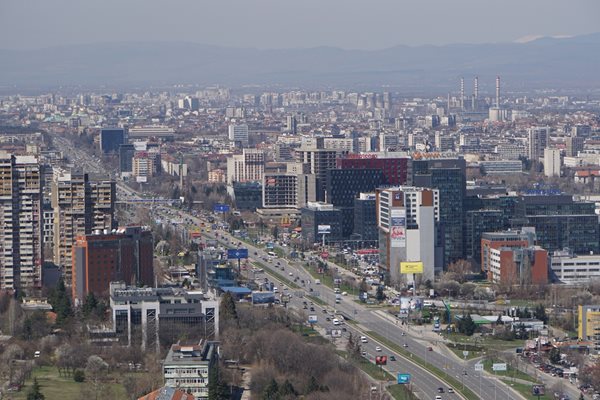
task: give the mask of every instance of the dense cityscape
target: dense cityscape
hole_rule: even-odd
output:
[[[524,38],[510,44],[490,43],[496,55],[481,55],[481,61],[427,70],[422,63],[454,62],[453,56],[479,52],[486,44],[419,45],[386,49],[346,50],[352,46],[265,50],[254,25],[244,33],[261,45],[243,47],[202,47],[207,54],[183,55],[172,69],[160,53],[170,45],[130,44],[138,37],[124,28],[88,45],[71,43],[55,50],[29,50],[24,35],[0,53],[8,62],[0,70],[0,400],[110,399],[123,400],[352,400],[600,399],[600,97],[593,65],[578,58],[582,48],[592,57],[600,47],[599,34]],[[187,44],[172,44],[172,54],[199,44],[191,35]],[[7,46],[1,28],[15,23],[0,15],[0,49]],[[119,62],[88,66],[112,52]],[[391,68],[396,52],[415,57]],[[310,43],[310,31],[298,25],[294,34]],[[544,70],[531,60],[535,58],[557,61]],[[307,54],[320,54],[323,66],[313,66]],[[570,75],[559,66],[571,57]],[[109,43],[117,32],[127,44]],[[232,23],[243,9],[231,10]],[[123,5],[123,16],[135,12]]]

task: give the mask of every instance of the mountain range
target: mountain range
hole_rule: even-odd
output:
[[[438,46],[400,46],[379,50],[349,50],[331,47],[262,50],[251,48],[232,48],[181,42],[131,42],[65,46],[31,50],[0,50],[0,86],[2,90],[23,88],[73,86],[103,87],[166,86],[176,84],[219,84],[232,86],[257,85],[315,88],[332,87],[352,89],[402,88],[408,91],[423,92],[458,91],[458,78],[464,76],[467,81],[477,75],[480,79],[481,92],[493,93],[495,75],[500,75],[506,88],[515,91],[542,88],[590,89],[600,85],[600,33],[567,38],[541,38],[523,43],[458,44]],[[472,88],[468,87],[467,94],[471,94]]]

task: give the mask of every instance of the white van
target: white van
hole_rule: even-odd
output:
[[[320,285],[321,283],[320,279],[315,279],[315,283],[316,285]]]
[[[335,317],[332,321],[333,325],[337,326],[341,324],[339,320],[336,318]]]
[[[366,336],[361,336],[360,339],[361,342],[364,343],[368,343],[368,340]]]

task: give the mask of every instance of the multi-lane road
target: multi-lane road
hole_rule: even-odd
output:
[[[524,398],[504,383],[487,374],[480,375],[471,365],[439,351],[428,351],[430,345],[413,329],[405,330],[392,321],[354,301],[354,296],[343,296],[341,302],[336,305],[334,290],[323,285],[316,285],[313,278],[300,264],[282,259],[279,260],[285,271],[275,269],[276,265],[259,261],[274,271],[289,278],[297,277],[312,284],[303,288],[307,294],[318,297],[327,304],[329,310],[335,310],[354,319],[359,325],[344,324],[347,330],[359,336],[366,335],[369,331],[374,332],[399,346],[404,346],[415,358],[419,358],[435,366],[446,374],[461,382],[480,398],[495,399],[520,399]],[[372,337],[365,347],[371,359],[377,354],[395,356],[398,361],[388,361],[387,370],[394,375],[399,372],[411,374],[413,387],[420,399],[433,399],[438,395],[438,388],[442,387],[446,393],[449,385],[434,375],[392,351],[382,343],[376,343]],[[99,173],[108,173],[100,166],[99,161],[80,149],[74,148],[67,139],[55,136],[54,141],[57,148],[70,157],[74,164],[83,168],[88,172]],[[118,181],[118,191],[130,198],[140,198],[137,192]],[[267,255],[263,250],[244,243],[253,257],[255,253],[258,259]],[[239,242],[225,231],[218,231],[222,239],[227,239],[229,244]],[[202,221],[192,215],[179,210],[178,212],[188,219],[199,225]],[[460,398],[458,394],[445,394],[441,394],[443,399]],[[377,353],[374,346],[378,346],[383,350]],[[333,328],[324,323],[323,328]],[[298,298],[294,302],[303,301]]]

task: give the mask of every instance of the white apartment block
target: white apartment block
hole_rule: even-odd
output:
[[[2,152],[0,156],[0,280],[0,290],[12,290],[27,287],[41,287],[41,274],[43,258],[43,243],[42,228],[43,224],[42,205],[41,169],[36,156],[17,156]]]

